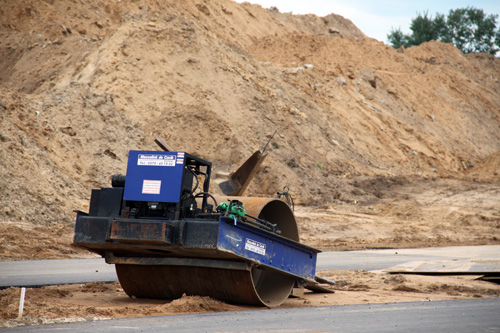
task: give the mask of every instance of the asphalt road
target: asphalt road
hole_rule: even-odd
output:
[[[486,259],[500,259],[500,245],[487,245],[485,246],[465,246],[443,247],[408,249],[391,249],[375,250],[353,251],[340,251],[324,252],[319,254],[317,262],[316,271],[327,270],[352,270],[361,269],[369,271],[386,269],[393,266],[408,262],[419,261],[454,260],[459,259],[475,259],[479,258]]]
[[[8,261],[0,262],[0,289],[12,286],[19,287],[38,287],[47,285],[68,284],[73,284],[93,282],[112,282],[117,281],[114,265],[110,265],[105,263],[104,259],[99,258],[97,259],[74,259],[52,260],[14,261]]]
[[[257,331],[276,332],[436,332],[500,332],[500,299],[483,299],[425,302],[378,304],[298,308],[255,310],[245,311],[136,318],[48,325],[19,327],[6,330],[13,332],[70,332],[74,333],[94,331],[105,332],[196,332],[253,332]]]
[[[22,287],[36,287],[46,285],[83,283],[92,282],[112,282],[117,281],[114,265],[109,265],[100,259],[77,259],[22,261],[6,261],[0,262],[0,289],[11,286]],[[411,261],[425,261],[482,258],[500,258],[500,245],[486,246],[450,247],[436,248],[375,250],[361,251],[346,251],[324,252],[319,254],[317,262],[317,272],[324,270],[378,270]]]

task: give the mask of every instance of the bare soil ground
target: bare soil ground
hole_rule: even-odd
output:
[[[325,250],[500,244],[500,60],[488,54],[463,54],[451,45],[432,41],[406,50],[395,50],[362,34],[348,19],[334,14],[323,17],[293,15],[227,0],[205,1],[127,1],[93,0],[84,2],[23,0],[2,2],[0,15],[0,260],[17,260],[90,257],[95,256],[72,245],[75,209],[87,211],[91,188],[109,186],[111,174],[124,173],[129,149],[157,150],[152,139],[160,135],[175,149],[190,152],[213,162],[215,171],[232,171],[267,141],[267,136],[279,130],[268,151],[270,155],[248,189],[247,196],[272,196],[287,184],[297,204],[296,213],[303,243]],[[0,291],[0,321],[3,326],[72,320],[247,309],[200,297],[186,297],[172,301],[129,300],[117,285],[90,284],[82,286],[57,286],[28,290],[25,317],[16,321],[19,288]],[[297,306],[486,297],[498,297],[498,285],[459,277],[446,278],[389,276],[368,272],[325,272],[321,274],[340,282],[334,295],[307,294],[302,299],[290,299],[284,306]]]
[[[353,187],[364,193],[372,193],[374,198],[363,200],[367,195],[354,196],[352,201],[339,204],[326,204],[315,206],[295,206],[295,213],[299,227],[301,242],[325,251],[361,250],[371,248],[415,248],[445,246],[500,244],[500,183],[481,183],[452,179],[425,180],[420,177],[406,178],[402,177],[390,178],[359,178],[353,181]],[[0,250],[2,254],[2,260],[21,260],[83,258],[98,256],[72,245],[73,223],[40,226],[32,223],[19,221],[0,221]]]
[[[0,325],[9,327],[23,325],[31,325],[62,322],[99,320],[103,319],[211,312],[252,310],[262,308],[228,304],[208,297],[194,296],[185,296],[175,300],[130,299],[123,291],[118,283],[106,284],[100,282],[81,285],[48,286],[37,289],[27,289],[26,294],[24,316],[17,319],[20,288],[11,288],[0,291],[1,318]],[[303,297],[289,299],[279,308],[298,307],[397,302],[430,301],[491,297],[500,297],[500,285],[474,280],[475,277],[448,276],[444,277],[390,275],[360,271],[325,271],[320,274],[338,282],[333,294],[305,293]]]
[[[500,199],[499,183],[473,183],[466,181],[447,179],[426,180],[420,179],[388,178],[378,179],[369,178],[356,180],[356,186],[362,191],[370,191],[379,198],[368,202],[356,200],[349,205],[328,205],[316,208],[306,207],[297,209],[296,215],[299,217],[302,240],[310,245],[326,250],[348,250],[370,248],[420,248],[425,247],[498,244],[500,237],[500,211],[497,204]]]

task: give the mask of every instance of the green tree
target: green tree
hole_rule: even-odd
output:
[[[500,30],[496,30],[496,20],[499,15],[486,15],[482,10],[471,7],[453,10],[450,10],[447,20],[448,36],[450,40],[454,45],[465,53],[480,52],[495,54],[498,50],[500,35]]]
[[[435,18],[433,21],[433,29],[436,37],[435,40],[439,40],[446,43],[450,43],[452,42],[449,36],[448,31],[449,27],[447,25],[447,21],[446,17],[442,14],[437,13]]]
[[[418,13],[417,17],[413,19],[410,26],[411,34],[407,35],[402,33],[401,29],[392,29],[387,37],[391,45],[395,48],[402,46],[408,47],[421,44],[421,43],[432,40],[437,40],[448,43],[452,43],[464,53],[477,52],[483,52],[495,55],[499,51],[500,41],[500,29],[497,29],[496,20],[499,15],[486,15],[483,10],[472,7],[451,10],[446,18],[443,14],[436,14],[435,18],[430,17],[427,11],[422,14]]]
[[[446,28],[446,22],[444,15],[438,14],[435,19],[428,15],[428,10],[422,14],[417,12],[417,17],[412,20],[410,27],[412,34],[406,35],[402,32],[400,28],[391,30],[390,34],[387,36],[389,41],[394,48],[398,48],[402,46],[408,47],[417,45],[432,40],[437,40]]]
[[[417,17],[412,20],[410,27],[412,34],[409,39],[412,45],[418,45],[425,42],[432,40],[436,40],[439,36],[434,28],[434,22],[432,18],[428,16],[427,10],[423,15],[419,13]]]
[[[394,48],[398,48],[402,46],[406,47],[410,47],[409,46],[408,36],[403,33],[400,28],[396,29],[397,30],[392,29],[390,34],[387,37],[390,43]]]

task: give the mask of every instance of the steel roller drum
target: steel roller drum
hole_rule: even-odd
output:
[[[116,271],[122,288],[130,297],[147,298],[172,299],[180,298],[183,294],[190,295],[208,296],[231,303],[273,307],[281,305],[288,297],[295,283],[295,278],[272,269],[259,267],[251,264],[241,265],[246,268],[232,269],[211,267],[180,265],[148,265],[116,264]],[[288,204],[281,200],[277,199],[245,197],[217,197],[218,204],[231,199],[242,201],[247,214],[269,221],[276,224],[283,233],[280,235],[299,242],[298,229],[293,213]]]

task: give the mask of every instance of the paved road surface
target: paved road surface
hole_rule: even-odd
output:
[[[47,285],[84,283],[91,282],[108,282],[117,281],[114,265],[109,265],[100,259],[74,259],[52,260],[16,261],[8,261],[0,262],[0,289],[11,286],[22,287],[37,287]]]
[[[105,264],[104,259],[69,259],[65,260],[10,261],[0,262],[0,289],[11,286],[24,287],[30,287],[46,285],[97,282],[112,282],[117,280],[114,265]],[[446,260],[480,258],[500,258],[500,245],[486,246],[449,247],[437,248],[409,249],[373,250],[363,251],[346,251],[324,252],[319,254],[317,264],[317,272],[324,270],[354,270],[358,269],[369,270],[378,270],[388,268],[395,265],[411,261]]]
[[[379,270],[388,268],[395,265],[413,261],[424,261],[445,260],[481,258],[486,259],[500,259],[500,245],[487,245],[485,246],[441,247],[413,249],[392,249],[376,250],[354,251],[346,251],[324,252],[319,254],[316,270],[353,270],[358,269],[369,270]]]

